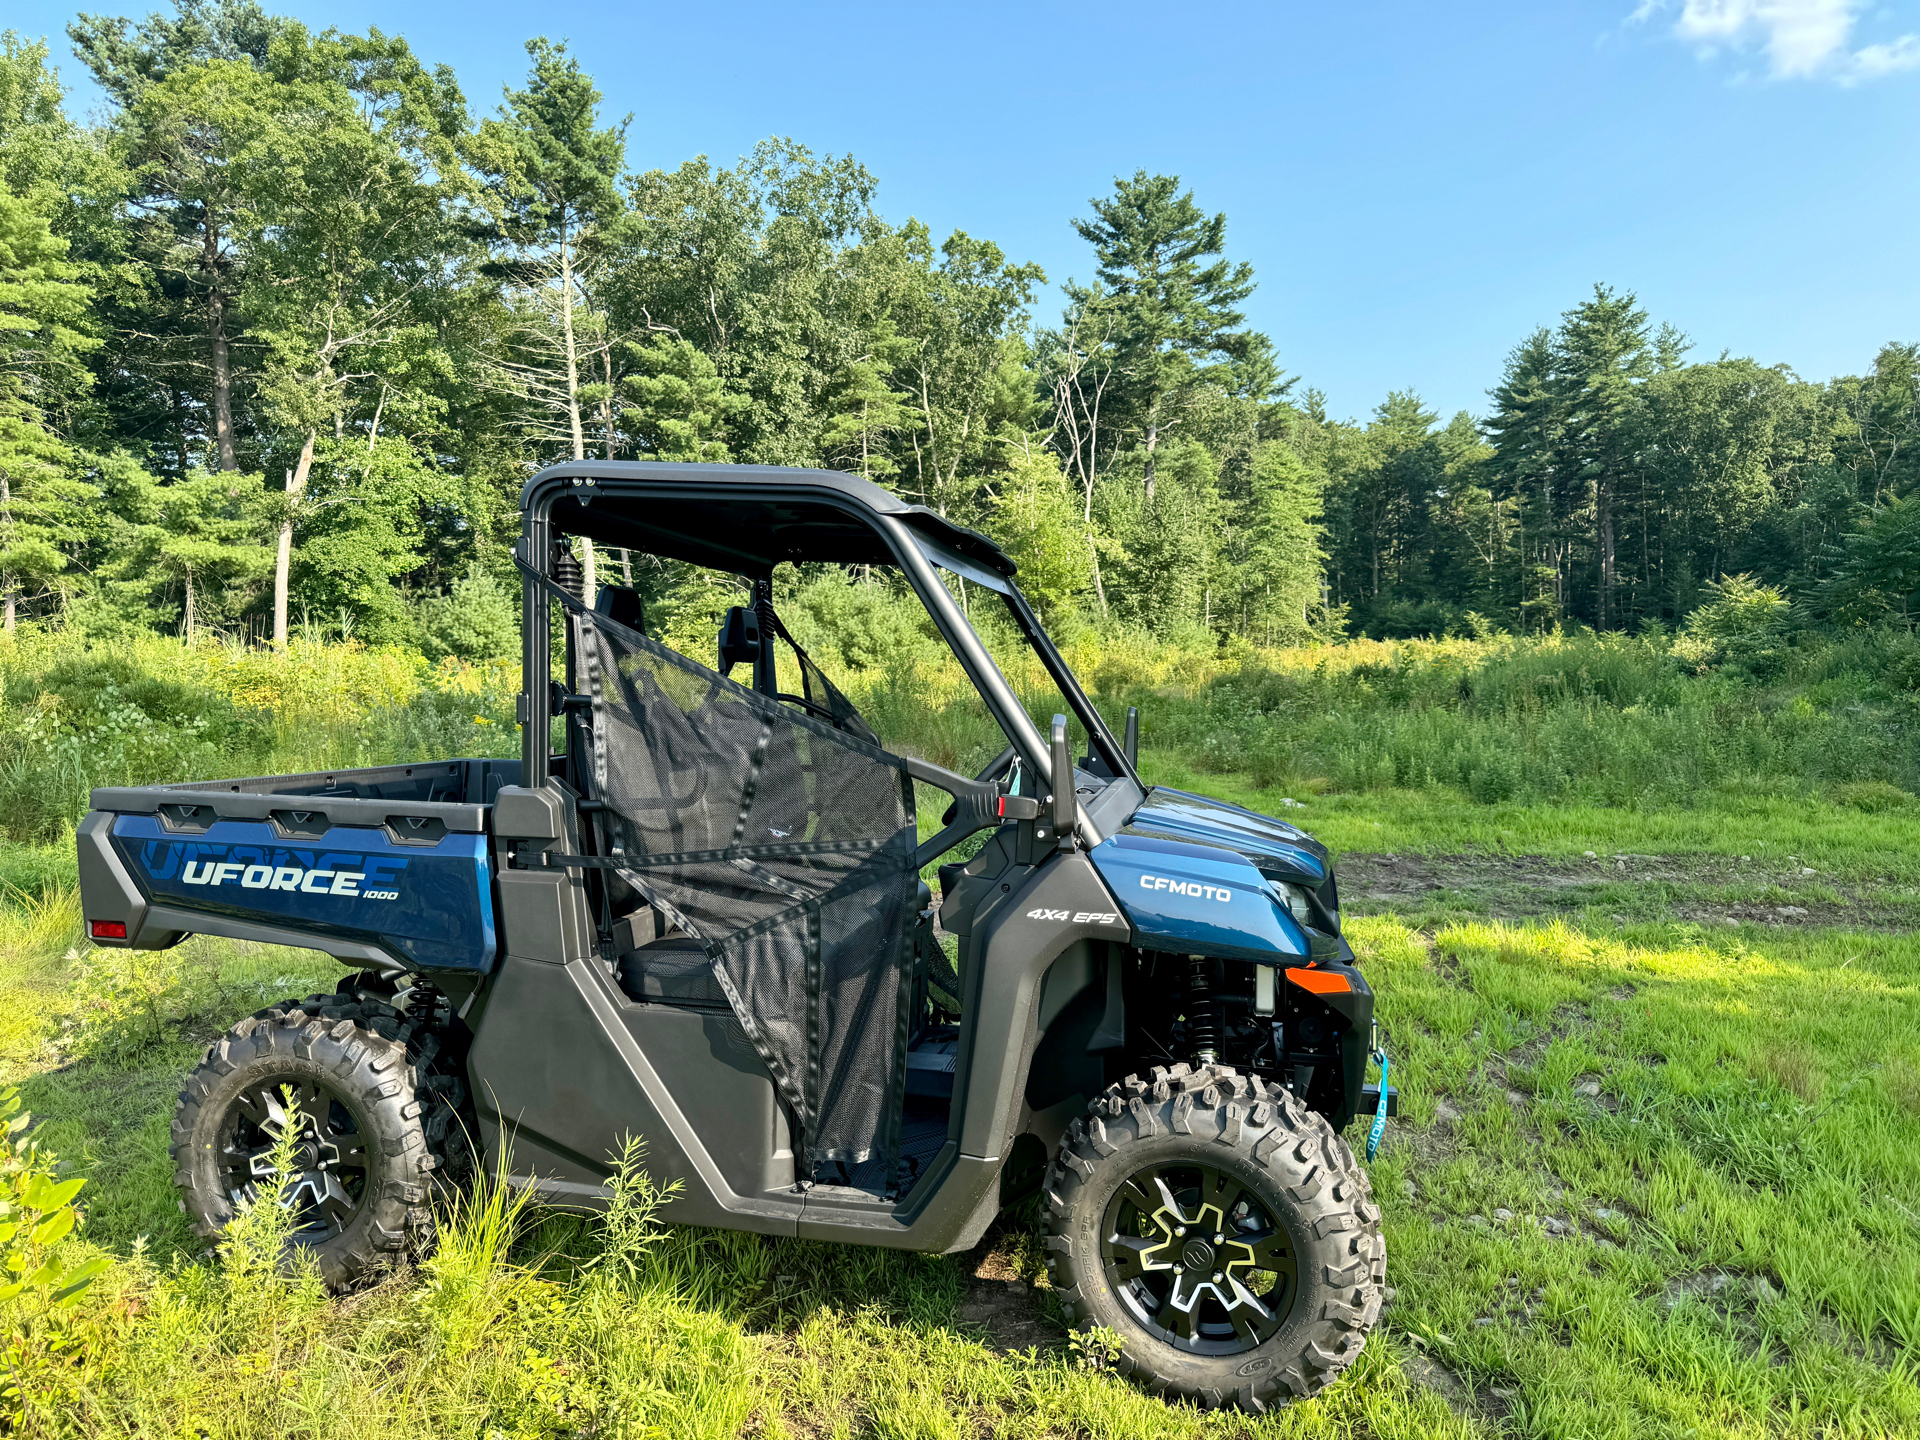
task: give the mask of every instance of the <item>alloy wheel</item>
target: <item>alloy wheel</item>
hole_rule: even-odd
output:
[[[1129,1312],[1150,1334],[1174,1347],[1197,1354],[1224,1355],[1254,1349],[1279,1331],[1292,1310],[1297,1292],[1297,1247],[1276,1214],[1250,1186],[1218,1166],[1175,1162],[1146,1167],[1128,1176],[1109,1201],[1103,1219],[1101,1254],[1107,1282]]]
[[[295,1227],[290,1239],[296,1245],[316,1245],[342,1233],[350,1225],[366,1194],[371,1166],[366,1135],[353,1111],[326,1087],[305,1076],[271,1078],[252,1084],[235,1099],[221,1157],[222,1180],[235,1207],[253,1202],[261,1185],[274,1177],[275,1146],[290,1129],[295,1136],[293,1170],[281,1194],[281,1204],[294,1213]]]

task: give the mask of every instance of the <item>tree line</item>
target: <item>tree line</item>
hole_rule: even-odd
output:
[[[564,44],[530,41],[525,81],[478,117],[449,68],[424,64],[399,37],[312,30],[246,0],[178,0],[170,16],[77,16],[67,38],[110,104],[97,124],[72,118],[46,42],[0,35],[0,596],[6,627],[42,618],[101,634],[140,627],[284,640],[299,628],[477,654],[511,641],[510,546],[518,487],[537,466],[571,457],[731,461],[845,468],[998,537],[1055,624],[1138,624],[1170,636],[1278,643],[1344,634],[1674,622],[1717,577],[1750,571],[1833,624],[1915,622],[1916,348],[1890,343],[1861,374],[1818,383],[1744,358],[1689,361],[1687,340],[1605,285],[1514,348],[1482,414],[1442,419],[1410,391],[1390,394],[1367,421],[1335,420],[1242,311],[1257,278],[1230,254],[1226,225],[1171,176],[1135,173],[1071,222],[1091,254],[1052,325],[1034,313],[1046,275],[984,239],[881,218],[875,177],[859,163],[772,138],[729,168],[699,156],[670,170],[630,168],[627,132]],[[584,559],[658,589],[674,580],[590,551]]]

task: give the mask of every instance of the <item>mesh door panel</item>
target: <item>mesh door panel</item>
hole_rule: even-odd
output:
[[[621,876],[706,945],[720,987],[802,1126],[807,1175],[826,1165],[895,1157],[904,1064],[916,870],[911,783],[896,759],[855,734],[801,715],[595,613],[575,611],[576,656],[594,714],[594,787],[607,812]]]

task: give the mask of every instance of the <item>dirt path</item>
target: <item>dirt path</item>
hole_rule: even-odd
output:
[[[1366,914],[1390,910],[1460,910],[1509,920],[1590,909],[1608,911],[1618,922],[1675,919],[1711,924],[1744,923],[1795,926],[1846,926],[1903,932],[1917,928],[1915,895],[1892,876],[1846,883],[1813,867],[1725,856],[1616,854],[1575,857],[1513,856],[1485,853],[1434,855],[1351,852],[1339,856],[1337,869],[1343,908]]]

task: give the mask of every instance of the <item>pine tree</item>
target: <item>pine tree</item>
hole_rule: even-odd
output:
[[[1646,315],[1632,294],[1597,284],[1592,298],[1564,314],[1553,344],[1560,429],[1555,453],[1560,476],[1581,486],[1580,507],[1588,516],[1597,561],[1595,620],[1604,630],[1614,623],[1614,598],[1617,579],[1617,507],[1622,495],[1637,477],[1644,435],[1640,385],[1653,373],[1655,362]]]
[[[134,257],[150,269],[161,325],[151,330],[160,338],[148,355],[163,367],[175,393],[197,391],[204,395],[213,461],[221,471],[239,469],[234,353],[237,325],[235,304],[249,258],[234,226],[248,199],[231,164],[260,119],[261,77],[274,40],[288,22],[267,15],[251,0],[181,0],[173,18],[154,13],[131,32],[125,18],[81,14],[69,28],[76,52],[117,107],[114,127],[130,170],[139,221],[133,226]],[[183,431],[189,421],[184,406],[175,405]],[[191,353],[204,345],[204,359]]]
[[[1150,501],[1155,492],[1157,452],[1166,431],[1179,424],[1182,406],[1195,387],[1208,382],[1231,390],[1250,383],[1272,385],[1271,345],[1259,334],[1242,328],[1245,317],[1237,308],[1255,289],[1251,264],[1222,259],[1225,240],[1226,215],[1206,216],[1174,176],[1148,174],[1143,169],[1128,180],[1116,179],[1113,197],[1093,200],[1094,217],[1073,221],[1077,233],[1095,247],[1100,291],[1068,284],[1070,309],[1110,316],[1115,378],[1111,395],[1144,450],[1143,485]]]
[[[627,119],[610,128],[598,125],[601,95],[565,47],[543,37],[526,42],[531,65],[525,89],[508,92],[502,115],[481,124],[480,147],[498,217],[503,264],[513,295],[513,353],[498,360],[498,377],[531,407],[534,434],[560,439],[573,460],[586,457],[585,411],[598,399],[607,410],[606,429],[611,443],[614,385],[610,363],[614,338],[604,305],[597,303],[590,284],[597,258],[593,228],[614,221],[623,209],[617,183],[623,167]],[[594,549],[587,541],[583,558],[589,595],[596,587]],[[608,374],[596,380],[596,360]]]
[[[52,423],[89,384],[83,356],[96,343],[83,332],[91,293],[66,257],[67,245],[26,201],[0,185],[0,600],[6,630],[14,629],[24,586],[51,588],[67,568],[72,547],[87,533],[95,494],[74,473],[82,458]]]
[[[1250,633],[1264,644],[1299,643],[1324,627],[1322,583],[1325,562],[1320,521],[1326,477],[1280,441],[1266,441],[1257,448],[1252,469],[1252,490],[1248,528],[1251,543],[1241,582]]]

